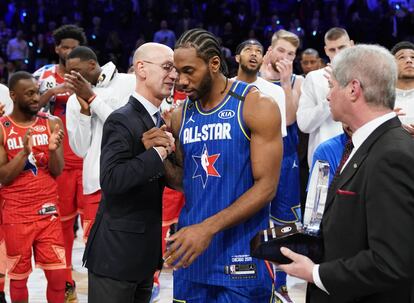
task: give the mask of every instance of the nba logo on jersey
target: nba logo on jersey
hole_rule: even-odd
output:
[[[195,163],[196,163],[196,167],[193,175],[193,179],[196,178],[201,178],[203,189],[206,186],[208,179],[209,176],[216,177],[221,177],[220,175],[214,166],[215,162],[217,161],[220,156],[220,154],[216,154],[210,155],[209,156],[206,144],[205,143],[201,154],[202,155],[193,155],[192,157]]]
[[[34,153],[30,153],[27,159],[24,167],[24,171],[29,170],[33,173],[34,176],[37,176],[38,170],[38,168],[36,164],[36,160],[33,154]]]

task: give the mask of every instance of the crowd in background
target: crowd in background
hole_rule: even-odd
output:
[[[173,48],[176,39],[187,29],[195,27],[203,27],[220,37],[230,68],[230,73],[235,74],[237,66],[234,60],[235,47],[242,41],[248,38],[255,38],[265,43],[266,48],[274,31],[285,29],[298,35],[302,42],[299,49],[313,48],[323,54],[323,36],[327,29],[337,26],[345,27],[355,42],[378,43],[388,48],[402,40],[414,41],[414,1],[406,0],[303,0],[229,0],[225,1],[181,0],[102,0],[78,1],[39,0],[35,1],[21,0],[0,1],[0,82],[5,83],[12,72],[22,69],[32,72],[45,64],[57,61],[52,33],[55,29],[64,24],[76,24],[84,28],[87,34],[88,43],[95,51],[102,62],[113,61],[120,71],[127,71],[130,64],[132,51],[145,42],[154,41],[166,44]]]

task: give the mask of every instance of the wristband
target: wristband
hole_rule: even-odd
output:
[[[92,103],[92,102],[97,96],[95,93],[94,95],[90,97],[87,101],[88,104]]]

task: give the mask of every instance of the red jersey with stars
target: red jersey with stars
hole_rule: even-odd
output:
[[[70,147],[66,127],[66,106],[68,99],[70,95],[66,93],[67,94],[59,94],[55,96],[54,103],[54,108],[52,114],[59,117],[62,121],[64,125],[65,129],[65,135],[63,139],[64,154],[65,164],[65,169],[73,169],[82,168],[83,159],[79,157],[74,153]],[[38,81],[40,86],[40,92],[43,93],[47,90],[64,83],[64,79],[57,73],[58,65],[53,64],[51,65],[47,65],[43,67],[34,73],[35,78],[39,80]]]
[[[57,213],[57,185],[55,180],[50,174],[48,169],[49,155],[48,145],[51,133],[49,125],[48,115],[44,114],[40,116],[37,116],[35,121],[30,125],[26,126],[22,126],[14,122],[8,115],[0,118],[1,128],[4,138],[2,143],[7,154],[9,162],[23,149],[23,139],[29,127],[33,127],[32,141],[33,145],[32,152],[27,159],[23,170],[9,185],[4,185],[1,189],[1,196],[4,201],[2,213],[3,223],[7,224],[14,223],[22,223],[31,222],[44,219],[45,215]]]

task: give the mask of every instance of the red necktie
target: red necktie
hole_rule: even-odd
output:
[[[332,184],[337,181],[337,180],[341,173],[341,171],[344,165],[348,159],[352,151],[354,146],[351,138],[350,136],[346,142],[344,150],[341,158],[340,163],[335,172],[334,178],[333,179],[331,183]]]

